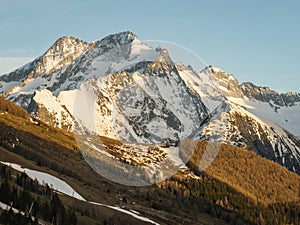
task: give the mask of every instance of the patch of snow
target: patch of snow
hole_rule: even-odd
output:
[[[0,202],[0,208],[4,210],[8,210],[12,207],[2,202]],[[19,210],[15,208],[12,208],[12,211],[15,213],[19,213]],[[23,212],[20,213],[23,215],[25,215],[25,213]]]
[[[12,209],[13,212],[17,214],[20,213],[22,213],[20,214],[24,216],[25,214],[26,216],[25,212],[21,211],[20,210],[10,206],[2,202],[0,202],[0,208],[4,210],[8,210]],[[32,220],[36,220],[35,219],[32,215],[31,218]],[[41,223],[41,221],[39,221],[40,223],[38,224],[43,224],[45,223]]]
[[[38,122],[33,120],[31,116],[30,118],[30,122],[37,125],[38,123]]]
[[[229,92],[229,90],[223,86],[221,84],[219,87],[222,91]]]
[[[88,202],[95,205],[104,206],[121,212],[129,215],[132,216],[137,219],[142,221],[151,223],[152,224],[158,225],[160,224],[156,222],[152,220],[149,220],[151,219],[135,214],[137,213],[135,213],[131,211],[133,210],[129,211],[125,209],[123,209],[117,206],[112,206],[104,204],[93,202]]]
[[[124,213],[132,216],[135,218],[145,222],[148,222],[152,224],[158,225],[160,224],[156,222],[152,220],[151,220],[148,218],[138,215],[136,215],[136,214],[129,211],[121,208],[117,206],[108,206],[108,207]]]
[[[33,98],[35,102],[44,106],[47,110],[54,118],[56,123],[59,128],[62,128],[63,125],[71,125],[73,121],[73,119],[69,112],[64,108],[62,103],[59,100],[59,99],[54,96],[49,90],[45,89],[38,91],[35,92],[35,94]]]
[[[7,90],[11,88],[20,84],[21,83],[20,81],[16,81],[6,82],[8,83],[1,81],[0,82],[0,93],[2,93]]]
[[[64,181],[60,179],[49,174],[30,169],[24,168],[17,164],[8,162],[4,162],[0,161],[0,163],[9,166],[14,169],[21,172],[25,172],[31,179],[37,179],[40,184],[43,185],[47,184],[53,189],[57,191],[82,201],[85,201],[92,204],[107,207],[116,210],[134,217],[135,218],[142,221],[147,222],[158,225],[160,225],[154,221],[147,218],[139,215],[140,213],[133,210],[128,211],[117,206],[112,206],[104,204],[93,202],[87,201],[70,186]],[[6,210],[9,206],[5,204],[0,202],[0,208]],[[16,213],[20,211],[16,209]]]
[[[140,213],[134,210],[129,210],[132,212],[139,215]]]
[[[30,178],[34,180],[37,179],[38,183],[42,185],[48,184],[51,188],[51,189],[55,190],[64,194],[75,198],[79,200],[86,201],[83,197],[79,194],[70,186],[64,181],[56,177],[46,173],[33,170],[26,168],[24,168],[17,164],[8,162],[4,162],[0,161],[1,163],[21,172],[25,172]]]

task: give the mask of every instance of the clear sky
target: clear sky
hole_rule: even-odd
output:
[[[279,1],[255,0],[248,1],[238,0],[234,1],[226,0],[187,0],[183,1],[167,0],[138,1],[134,0],[121,1],[81,0],[11,0],[0,2],[0,75],[23,63],[44,53],[56,39],[63,35],[74,36],[89,42],[100,39],[109,34],[127,30],[134,32],[142,40],[160,40],[172,42],[182,45],[199,55],[206,63],[215,65],[236,76],[240,82],[251,81],[259,85],[268,86],[281,92],[288,91],[295,91],[300,92],[300,72],[298,68],[300,64],[300,1],[296,0]]]

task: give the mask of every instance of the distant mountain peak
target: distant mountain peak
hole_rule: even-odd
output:
[[[296,102],[300,102],[300,93],[293,92],[283,93],[279,93],[269,87],[261,86],[257,86],[254,84],[250,82],[245,82],[240,85],[240,86],[244,94],[245,95],[250,98],[253,98],[260,101],[267,102],[272,102],[279,106],[294,106]]]
[[[212,70],[212,72],[216,73],[219,72],[223,72],[225,71],[220,68],[214,65],[209,65],[208,68]]]
[[[109,44],[107,43],[113,44],[117,46],[122,45],[133,42],[134,39],[137,39],[137,37],[133,32],[127,31],[123,31],[125,32],[121,32],[109,35],[105,37],[99,41],[98,40],[98,44],[102,45],[105,44]]]
[[[215,66],[211,65],[205,68],[205,69],[201,71],[209,76],[211,76],[216,80],[220,87],[220,89],[225,96],[228,97],[242,97],[243,95],[238,81],[234,75],[233,74],[229,74],[225,72],[221,69]]]
[[[155,61],[161,63],[163,63],[169,65],[174,65],[174,64],[169,55],[169,53],[167,49],[160,47],[159,47],[155,49],[157,50],[155,51],[159,52],[161,53],[157,56],[157,57]]]
[[[220,68],[216,66],[212,65],[209,65],[205,67],[201,72],[210,73],[214,73],[212,74],[217,73],[225,73],[225,71],[224,71]]]
[[[77,51],[81,48],[88,48],[88,47],[90,44],[89,43],[74,37],[70,36],[63,36],[59,38],[53,43],[53,45],[43,54],[43,58],[45,56],[54,55],[57,53],[59,53],[59,57],[61,57],[61,58],[65,56],[64,54],[68,54],[72,53],[76,54],[76,50]]]
[[[176,67],[175,64],[170,57],[168,52],[167,49],[161,47],[157,47],[155,50],[158,54],[158,55],[154,61],[152,63],[148,64],[145,70],[145,73],[151,75],[155,74],[159,76],[168,76],[174,73],[178,75],[178,72]]]
[[[179,62],[175,62],[175,65],[177,69],[183,71],[181,70],[191,71],[195,72],[192,66],[190,65],[184,65],[183,63]]]
[[[77,41],[78,42],[82,42],[88,44],[88,43],[78,38],[71,36],[63,36],[59,38],[53,43],[55,44],[67,42]]]

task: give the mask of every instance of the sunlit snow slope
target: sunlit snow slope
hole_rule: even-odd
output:
[[[155,47],[148,46],[139,40],[136,35],[130,32],[122,32],[105,37],[101,40],[88,43],[72,37],[63,37],[57,40],[44,54],[28,64],[8,74],[0,76],[0,92],[8,99],[18,104],[34,115],[47,123],[64,129],[86,133],[94,133],[104,136],[127,141],[149,143],[159,143],[168,138],[172,143],[184,138],[205,139],[224,142],[245,147],[288,168],[300,174],[300,143],[298,137],[300,132],[300,93],[292,93],[280,94],[267,87],[260,87],[250,83],[239,84],[238,80],[233,76],[214,66],[209,66],[200,71],[196,71],[190,66],[184,65],[180,62],[174,63],[163,46]]]

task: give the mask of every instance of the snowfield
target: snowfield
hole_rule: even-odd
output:
[[[30,178],[34,180],[37,179],[38,183],[45,186],[47,183],[50,187],[50,188],[64,194],[75,198],[79,200],[86,201],[82,196],[78,193],[69,185],[64,181],[56,177],[49,174],[26,168],[24,168],[17,164],[8,162],[1,162],[1,163],[21,172],[25,172]]]
[[[271,121],[277,124],[295,135],[299,137],[300,135],[300,103],[295,103],[295,106],[287,107],[278,106],[274,105],[273,107],[267,102],[258,101],[253,99],[250,99],[246,97],[242,98],[238,98],[228,97],[229,100],[241,106],[246,108],[246,110],[257,116]],[[276,111],[275,109],[274,107],[276,107]]]
[[[0,161],[0,163],[1,163],[21,172],[25,172],[30,178],[34,180],[35,180],[36,178],[39,183],[39,184],[44,185],[49,184],[50,188],[64,194],[75,198],[82,201],[85,201],[91,204],[96,205],[107,207],[121,212],[129,215],[141,221],[148,222],[156,225],[160,225],[159,224],[153,221],[148,218],[138,215],[139,213],[135,211],[131,211],[124,209],[121,208],[117,206],[112,206],[104,204],[93,202],[87,201],[70,186],[64,181],[56,177],[49,174],[26,168],[24,168],[17,164],[8,162],[4,162]],[[0,202],[0,208],[6,210],[9,206]],[[15,209],[14,210],[15,212],[19,212],[19,210]]]

